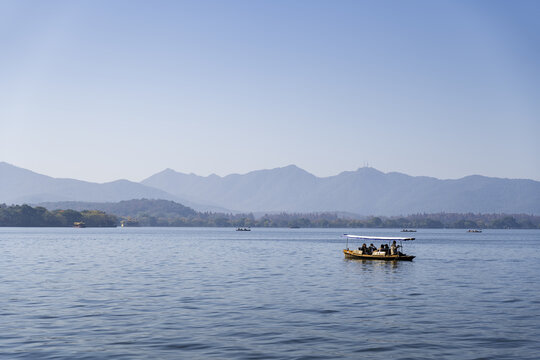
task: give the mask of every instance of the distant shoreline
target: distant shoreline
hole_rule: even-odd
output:
[[[366,228],[400,229],[406,232],[417,229],[540,229],[540,216],[521,214],[458,214],[452,213],[418,214],[398,217],[371,216],[360,219],[341,216],[331,212],[321,213],[293,214],[286,213],[268,214],[256,219],[252,214],[232,214],[203,212],[197,212],[192,209],[170,201],[160,200],[133,200],[119,203],[112,209],[116,214],[110,214],[101,210],[86,210],[78,211],[70,209],[65,210],[59,209],[50,211],[43,207],[32,207],[28,205],[0,205],[0,227],[86,227],[93,228],[122,226],[127,227],[166,227],[189,228],[197,227],[218,228]]]
[[[185,228],[202,228],[209,229],[213,228],[218,229],[229,229],[233,230],[237,227],[201,226],[134,226],[124,227],[116,225],[118,226],[87,226],[82,229],[119,228],[178,228],[176,229]],[[302,228],[280,227],[250,227],[253,229],[289,229],[292,231],[302,229],[364,229],[371,230],[400,230],[400,228],[370,227],[310,227]],[[8,226],[0,225],[0,229],[14,228],[37,229],[78,229],[77,227],[71,226]],[[488,229],[481,229],[485,230],[540,230],[539,228],[490,228]],[[467,231],[469,228],[416,228],[420,230],[462,230]]]

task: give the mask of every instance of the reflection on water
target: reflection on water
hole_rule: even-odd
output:
[[[352,258],[344,257],[344,261],[356,263],[364,265],[362,269],[370,269],[369,267],[379,268],[386,269],[390,268],[395,269],[403,262],[401,261],[392,261],[376,260],[356,259]]]
[[[267,358],[286,359],[314,358],[437,359],[536,359],[539,346],[540,320],[540,231],[492,231],[470,235],[457,231],[418,231],[416,242],[406,247],[406,252],[418,256],[412,261],[381,261],[348,259],[343,256],[343,230],[254,229],[248,234],[228,229],[164,229],[146,228],[88,229],[0,229],[1,260],[0,265],[0,353],[6,358],[41,359],[149,359]],[[528,248],[527,257],[501,259],[501,248]],[[397,236],[396,230],[362,229],[370,235]]]

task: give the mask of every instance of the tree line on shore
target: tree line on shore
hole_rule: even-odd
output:
[[[8,206],[4,204],[0,204],[0,226],[7,227],[67,227],[74,226],[75,223],[82,223],[86,226],[91,227],[113,227],[117,226],[119,219],[115,216],[96,210],[74,211],[76,210],[58,210],[50,211],[43,207],[32,207],[28,205],[16,205]]]
[[[251,214],[233,214],[189,211],[179,215],[161,212],[139,213],[135,216],[117,216],[98,210],[56,210],[50,211],[40,206],[34,207],[27,205],[14,205],[8,206],[3,203],[0,207],[0,226],[21,227],[61,227],[72,226],[77,222],[82,222],[88,227],[137,226],[186,227],[272,227],[315,228],[426,228],[493,229],[540,229],[540,216],[521,214],[461,214],[451,213],[419,214],[397,217],[371,216],[359,219],[340,215],[331,212],[313,213],[290,213],[268,214],[258,218]]]

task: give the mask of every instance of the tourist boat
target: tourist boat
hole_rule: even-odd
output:
[[[411,229],[402,229],[401,232],[417,232],[417,230]]]
[[[399,246],[403,250],[402,243],[404,241],[410,241],[415,240],[415,238],[395,237],[384,237],[364,236],[344,234],[347,239],[347,244],[346,249],[342,250],[346,258],[361,259],[378,260],[395,261],[411,261],[416,257],[412,255],[407,255],[398,251],[398,254],[394,255],[390,255],[388,252],[377,250],[373,251],[371,254],[365,253],[360,248],[356,249],[349,249],[349,239],[373,241],[388,241],[389,243],[395,241],[399,241]]]
[[[73,227],[78,228],[85,228],[86,226],[86,224],[85,223],[81,221],[82,222],[74,222]]]
[[[469,229],[468,232],[475,233],[481,233],[482,231],[483,230],[475,229]]]
[[[235,230],[238,231],[250,231],[252,230],[248,227],[239,227]]]

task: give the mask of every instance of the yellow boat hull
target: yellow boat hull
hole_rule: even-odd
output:
[[[411,255],[375,255],[361,254],[354,250],[343,249],[343,252],[347,258],[361,259],[378,260],[393,261],[411,261],[416,257]]]

